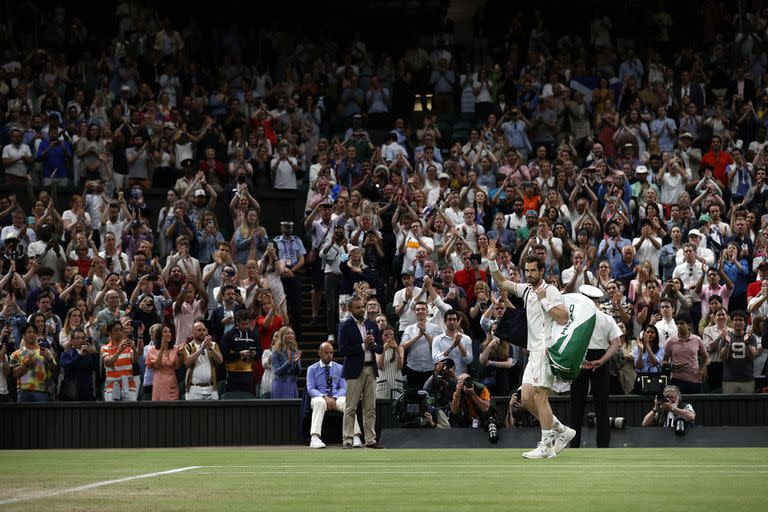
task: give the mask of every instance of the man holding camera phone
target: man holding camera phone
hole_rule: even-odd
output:
[[[104,401],[136,401],[138,394],[138,386],[133,374],[133,364],[138,361],[138,350],[134,340],[125,336],[122,322],[117,320],[110,323],[107,327],[109,338],[107,344],[101,347],[100,351],[101,359],[105,369],[106,376],[104,394]]]
[[[489,270],[499,289],[524,299],[527,318],[529,360],[524,372],[522,383],[522,403],[531,413],[538,417],[541,425],[542,437],[536,448],[522,455],[526,458],[553,458],[566,447],[575,434],[574,430],[564,425],[553,415],[549,402],[549,394],[555,378],[548,363],[546,354],[547,338],[554,324],[565,325],[569,319],[569,313],[557,289],[546,284],[543,279],[545,262],[534,256],[525,257],[525,266],[526,284],[514,283],[508,280],[501,272],[496,261],[497,253],[497,242],[491,239],[488,250]]]

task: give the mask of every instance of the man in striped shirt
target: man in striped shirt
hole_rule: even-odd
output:
[[[101,347],[100,353],[106,374],[104,397],[104,401],[137,401],[138,387],[133,374],[133,364],[137,362],[138,352],[135,342],[130,339],[124,339],[124,329],[121,321],[112,321],[107,328],[109,337],[108,343]]]

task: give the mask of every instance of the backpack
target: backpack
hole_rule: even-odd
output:
[[[510,295],[509,299],[515,307],[513,308],[507,308],[498,323],[494,334],[501,340],[502,340],[522,348],[527,348],[527,339],[528,335],[527,326],[527,315],[525,307],[527,298],[530,288],[524,294],[522,299]]]

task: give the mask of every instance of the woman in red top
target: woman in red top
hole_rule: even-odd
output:
[[[263,290],[252,303],[250,314],[252,323],[251,328],[258,331],[261,346],[262,350],[270,349],[272,344],[273,335],[283,326],[289,324],[287,313],[285,311],[285,296],[276,308],[273,296],[270,290]],[[254,382],[260,382],[264,369],[259,359],[253,362],[253,368]]]

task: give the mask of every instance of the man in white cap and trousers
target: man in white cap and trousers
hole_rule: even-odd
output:
[[[610,382],[609,361],[619,347],[622,333],[612,316],[605,314],[598,306],[598,299],[602,298],[604,294],[599,288],[589,285],[583,285],[578,288],[580,293],[590,298],[595,302],[596,310],[596,321],[581,371],[571,384],[569,423],[576,432],[570,445],[573,449],[581,446],[581,432],[584,418],[586,399],[590,386],[593,398],[597,432],[596,447],[601,448],[608,448],[610,440],[610,434],[608,410],[608,402]]]

